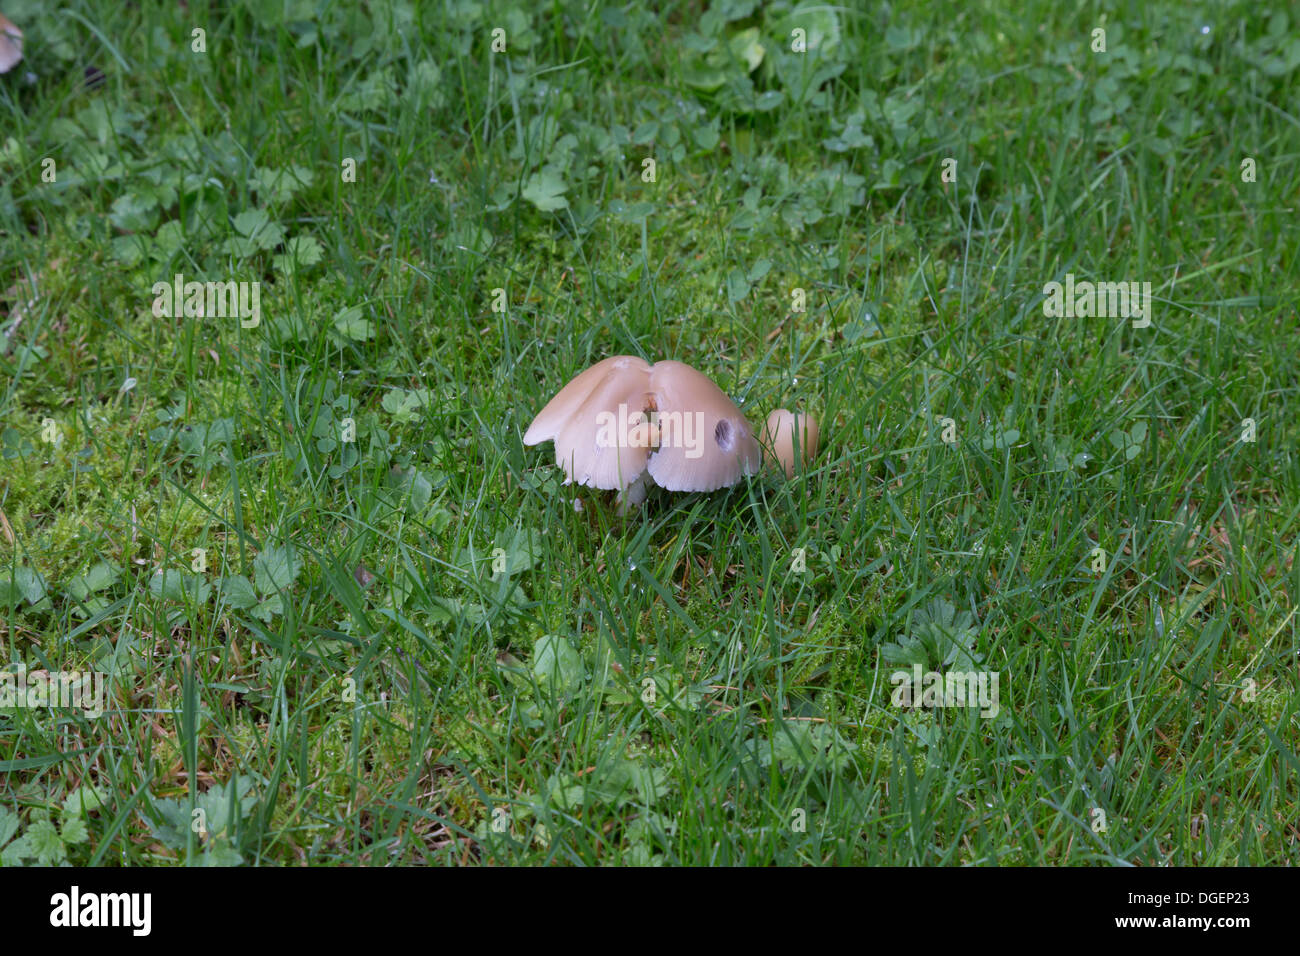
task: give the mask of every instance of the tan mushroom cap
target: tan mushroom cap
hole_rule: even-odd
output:
[[[782,468],[788,478],[792,478],[797,467],[802,472],[816,455],[819,444],[819,427],[815,417],[806,413],[793,413],[783,408],[777,408],[768,415],[761,440],[765,451],[771,450],[772,462]]]
[[[674,491],[710,491],[736,484],[744,475],[756,473],[761,463],[761,451],[747,420],[731,400],[706,376],[681,362],[665,361],[652,365],[633,356],[615,356],[597,363],[574,378],[538,414],[523,436],[526,446],[554,439],[557,463],[565,472],[567,481],[602,489],[625,489],[648,471],[655,484]],[[655,413],[656,422],[646,421],[644,413]]]

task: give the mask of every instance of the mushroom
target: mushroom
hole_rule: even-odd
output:
[[[709,378],[689,366],[672,360],[652,364],[634,356],[613,356],[581,372],[547,403],[527,429],[522,441],[529,446],[553,439],[557,462],[570,482],[597,488],[619,490],[620,512],[643,501],[651,483],[672,491],[712,491],[736,484],[743,476],[757,473],[762,453],[749,424],[735,404]]]
[[[781,407],[770,413],[766,421],[761,440],[765,457],[771,452],[771,461],[781,467],[788,478],[792,478],[797,464],[802,472],[817,453],[819,441],[819,427],[814,417],[805,413],[793,413]]]
[[[21,30],[4,16],[0,13],[0,73],[7,73],[22,60],[23,35]]]

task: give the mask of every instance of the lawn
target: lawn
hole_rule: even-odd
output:
[[[0,860],[3,864],[494,865],[513,864],[1276,865],[1300,863],[1297,530],[1300,526],[1300,27],[1295,14],[1244,3],[905,2],[900,4],[503,2],[483,0],[141,4],[4,0],[4,13],[24,31],[23,62],[0,78],[0,664]],[[624,517],[610,493],[565,483],[551,444],[523,446],[532,417],[576,373],[613,354],[685,361],[713,379],[757,427],[778,406],[810,412],[821,424],[821,452],[791,480],[767,470],[711,495],[657,490]],[[925,691],[957,674],[979,679],[980,700]]]

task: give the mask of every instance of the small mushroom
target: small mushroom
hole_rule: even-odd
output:
[[[595,488],[620,490],[620,509],[642,502],[651,483],[672,491],[711,491],[736,484],[743,476],[755,474],[761,465],[761,452],[750,425],[735,404],[707,376],[678,361],[662,361],[652,365],[633,356],[616,356],[603,360],[579,374],[548,402],[524,433],[525,446],[554,440],[557,463],[566,473],[566,481]]]
[[[7,73],[22,60],[23,35],[21,30],[4,16],[0,13],[0,73]]]
[[[769,461],[780,466],[788,478],[793,478],[797,464],[802,472],[816,455],[819,443],[819,427],[814,417],[805,413],[794,413],[782,408],[772,411],[767,418],[761,441],[765,457],[771,453]]]

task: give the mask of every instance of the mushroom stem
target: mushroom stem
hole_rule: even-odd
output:
[[[642,504],[646,498],[650,487],[653,483],[647,471],[642,473],[616,495],[616,513],[621,516],[625,516],[630,510]]]

